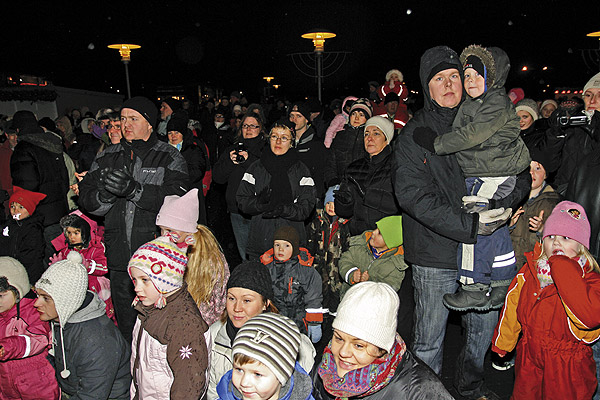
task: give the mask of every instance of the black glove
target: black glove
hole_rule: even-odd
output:
[[[278,205],[273,209],[264,213],[263,212],[262,218],[267,219],[272,219],[280,217],[282,217],[282,213],[284,212],[284,206],[282,205]]]
[[[340,189],[334,191],[334,195],[335,201],[339,202],[341,204],[347,205],[352,203],[353,199],[352,195],[349,191]]]
[[[266,186],[257,194],[256,205],[258,210],[262,212],[263,211],[265,211],[268,207],[271,200],[272,191],[270,187]]]
[[[437,135],[435,131],[430,128],[426,127],[416,127],[413,133],[413,139],[415,143],[432,153],[435,153],[434,142]]]
[[[105,179],[105,186],[106,190],[119,197],[123,197],[128,198],[133,195],[140,186],[135,180],[131,174],[127,169],[120,169],[109,172]]]
[[[98,197],[101,203],[113,203],[117,200],[117,196],[116,196],[108,191],[106,189],[104,186],[100,186],[98,190]]]

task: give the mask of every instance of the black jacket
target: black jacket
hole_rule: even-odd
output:
[[[324,174],[325,172],[327,159],[329,156],[330,152],[325,146],[322,139],[320,140],[316,137],[316,133],[312,126],[309,126],[308,130],[304,133],[295,147],[298,153],[300,160],[310,169],[310,174],[314,180],[315,184],[316,194],[318,198],[323,199],[326,191]]]
[[[412,400],[449,400],[453,399],[434,372],[425,364],[419,360],[407,349],[398,365],[394,375],[386,386],[380,390],[370,395],[360,398],[370,400],[389,400],[393,399]],[[328,393],[324,387],[322,380],[317,372],[320,363],[315,365],[311,374],[313,378],[313,395],[316,400],[329,400],[336,398]]]
[[[376,222],[387,216],[400,214],[400,209],[394,195],[392,184],[392,177],[393,157],[391,148],[388,144],[379,154],[372,157],[368,155],[351,163],[348,167],[343,181],[340,186],[340,191],[351,193],[352,202],[345,202],[337,195],[335,199],[335,211],[338,216],[350,219],[349,224],[350,235],[356,236],[367,230],[376,230]]]
[[[8,222],[0,227],[0,256],[7,256],[16,259],[22,263],[26,270],[29,278],[29,282],[33,285],[38,281],[47,266],[47,260],[44,260],[44,254],[45,242],[43,232],[42,217],[36,213],[25,219],[18,221],[11,218]]]
[[[69,210],[67,200],[67,194],[69,190],[69,178],[63,155],[62,139],[57,135],[50,132],[43,132],[40,127],[40,132],[19,135],[19,142],[15,148],[10,161],[13,185],[32,191],[38,192],[48,195],[36,206],[36,214],[43,216],[45,226],[56,224]]]
[[[325,172],[326,187],[330,187],[340,183],[345,173],[348,166],[354,161],[368,156],[364,146],[364,125],[357,127],[353,127],[349,124],[346,124],[343,130],[337,133],[331,145],[327,160],[327,164]]]
[[[159,141],[156,134],[152,133],[148,141],[136,140],[130,143],[122,139],[121,143],[110,146],[103,152],[98,155],[88,173],[79,184],[80,194],[79,203],[82,208],[93,215],[105,216],[105,233],[104,238],[109,269],[124,271],[132,254],[141,245],[155,238],[157,233],[156,217],[166,195],[184,195],[188,188],[189,178],[186,162],[177,149],[166,143]],[[131,171],[136,181],[141,184],[141,190],[137,191],[132,199],[119,198],[113,203],[102,203],[98,197],[98,188],[100,184],[100,171],[106,167],[120,169],[126,167]]]

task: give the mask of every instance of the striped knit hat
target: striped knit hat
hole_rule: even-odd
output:
[[[188,259],[184,251],[170,241],[168,237],[162,236],[139,247],[133,255],[128,264],[128,272],[131,277],[131,268],[134,267],[139,269],[150,277],[157,290],[162,294],[155,305],[158,308],[163,308],[166,304],[166,300],[162,295],[173,291],[179,288],[183,285],[183,279]],[[138,298],[134,299],[134,305],[137,304]]]
[[[280,314],[268,313],[262,313],[250,319],[240,328],[232,345],[232,358],[236,354],[243,354],[266,365],[277,378],[282,385],[286,384],[293,372],[300,345],[300,333],[298,328],[292,320]]]

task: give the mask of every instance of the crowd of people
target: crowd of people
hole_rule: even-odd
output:
[[[600,72],[584,85],[581,98],[529,99],[520,88],[505,89],[511,61],[503,49],[471,45],[459,54],[444,45],[428,49],[419,62],[424,108],[413,111],[402,72],[391,68],[382,85],[371,80],[368,92],[334,100],[325,108],[315,99],[250,104],[239,92],[200,104],[168,97],[158,103],[139,95],[95,114],[77,108],[55,120],[22,110],[2,120],[0,250],[0,399],[75,399],[452,399],[449,389],[466,399],[500,399],[485,383],[484,361],[491,348],[494,369],[514,369],[513,399],[596,399],[600,359],[600,213]],[[456,362],[454,388],[445,388],[440,379],[449,312],[460,312],[466,339]],[[207,204],[210,197],[220,196],[230,218],[215,220]],[[224,243],[218,232],[229,225],[236,243]],[[224,248],[234,249],[236,257],[227,257]]]

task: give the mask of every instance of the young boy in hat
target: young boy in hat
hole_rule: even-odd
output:
[[[516,176],[528,168],[531,160],[526,146],[520,136],[519,118],[503,87],[511,67],[507,54],[499,48],[485,48],[474,44],[464,49],[460,57],[464,72],[464,88],[469,97],[460,107],[454,120],[452,132],[440,135],[427,127],[415,129],[413,140],[431,153],[442,155],[455,153],[464,175],[469,199],[473,207],[467,208],[467,212],[481,212],[488,209],[493,201],[507,196],[515,190]],[[517,272],[514,254],[507,226],[502,226],[490,235],[479,235],[475,245],[463,244],[458,251],[458,280],[462,284],[458,292],[444,295],[443,302],[450,309],[459,311],[501,308],[508,285]],[[508,219],[512,210],[502,210],[501,214]]]
[[[402,228],[402,216],[387,216],[376,223],[378,229],[366,231],[361,234],[350,238],[349,249],[342,253],[339,265],[340,274],[345,282],[342,287],[341,298],[351,286],[363,281],[370,281],[387,283],[397,291],[400,289],[405,273],[408,267],[404,260]]]
[[[292,319],[299,327],[302,332],[307,334],[313,343],[317,343],[321,339],[322,305],[322,291],[321,280],[318,273],[312,265],[314,259],[310,254],[307,249],[299,247],[299,235],[295,228],[285,225],[275,230],[273,248],[263,254],[259,260],[268,268],[272,280],[275,305],[282,314]]]
[[[232,347],[233,369],[226,373],[218,384],[217,391],[220,399],[255,399],[266,400],[289,399],[312,399],[312,384],[311,379],[299,364],[295,361],[299,351],[300,341],[300,333],[293,321],[282,315],[271,313],[262,313],[248,320],[239,330]]]
[[[38,203],[47,196],[44,194],[23,189],[14,185],[14,191],[9,200],[10,210],[12,219],[5,223],[0,229],[1,233],[0,238],[0,256],[9,256],[19,261],[25,267],[30,282],[36,282],[40,277],[45,269],[44,256],[45,242],[43,234],[43,217],[34,213]]]
[[[129,399],[129,388],[131,380],[129,361],[130,353],[129,346],[115,325],[105,314],[105,305],[96,294],[88,290],[88,276],[86,268],[82,265],[83,259],[78,252],[70,252],[66,259],[56,262],[49,267],[35,285],[38,298],[34,304],[41,320],[50,322],[53,337],[51,354],[54,358],[57,379],[63,396],[96,399]]]

